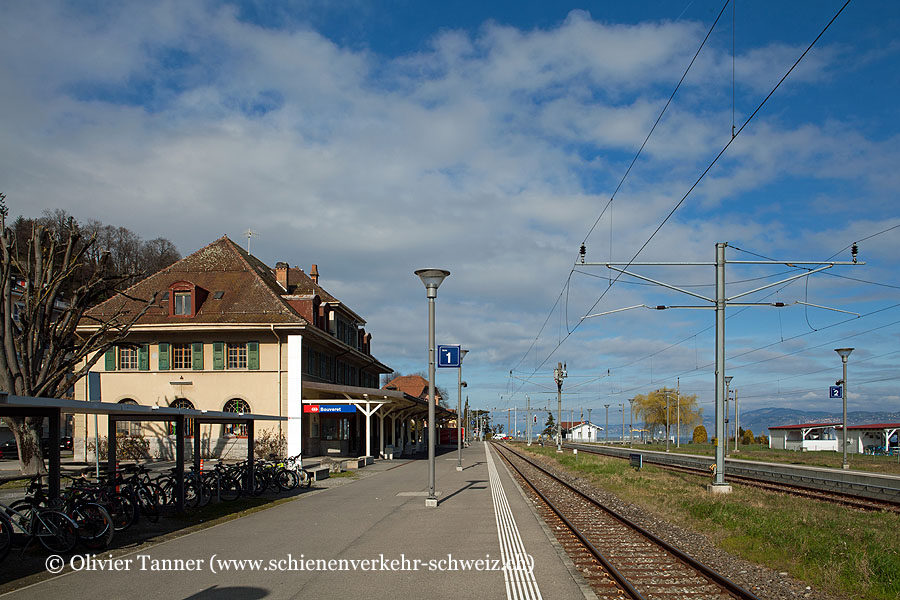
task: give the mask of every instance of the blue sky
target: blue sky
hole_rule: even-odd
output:
[[[840,8],[843,2],[739,2],[728,6],[607,211],[603,210],[723,5],[717,0],[630,3],[454,2],[438,5],[415,2],[53,2],[1,4],[0,17],[8,25],[0,55],[0,185],[14,214],[38,215],[45,209],[64,208],[76,216],[128,227],[148,239],[166,235],[186,255],[225,233],[236,240],[253,228],[252,252],[270,265],[282,260],[304,268],[318,264],[324,286],[367,319],[377,357],[403,373],[426,369],[426,301],[414,269],[432,265],[452,270],[438,297],[438,342],[463,344],[471,350],[464,371],[472,404],[482,408],[524,406],[526,393],[539,405],[552,396],[552,367],[567,362],[566,406],[598,409],[676,382],[712,413],[713,312],[633,310],[579,322],[585,314],[640,304],[693,304],[690,298],[623,277],[610,287],[606,268],[575,266],[579,245],[585,240],[588,261],[712,261],[716,242],[729,242],[728,259],[849,260],[849,245],[859,240],[862,266],[842,267],[749,297],[755,301],[782,301],[788,308],[729,309],[726,365],[746,409],[772,406],[839,411],[826,390],[841,374],[835,347],[852,346],[850,410],[900,410],[900,299],[897,272],[900,239],[898,126],[900,5],[890,2],[852,2],[690,193],[691,187],[732,136]],[[794,274],[791,268],[735,265],[728,269],[729,295]],[[712,268],[642,268],[644,275],[712,295]],[[441,371],[438,380],[455,394],[455,373]],[[795,304],[797,300],[863,316]]]

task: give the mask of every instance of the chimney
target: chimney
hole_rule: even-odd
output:
[[[316,264],[312,264],[311,269],[309,275],[315,284],[318,284],[319,275]]]
[[[289,291],[288,287],[289,285],[288,277],[289,269],[288,263],[284,262],[277,262],[275,268],[276,279],[279,284],[285,291]]]

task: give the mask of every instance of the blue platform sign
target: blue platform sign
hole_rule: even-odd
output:
[[[437,349],[438,355],[438,361],[437,366],[440,368],[460,368],[460,345],[438,345]]]
[[[835,399],[843,399],[843,386],[830,386],[829,390],[829,394],[830,398]]]

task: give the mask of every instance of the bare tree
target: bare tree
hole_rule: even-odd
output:
[[[12,231],[6,227],[7,208],[4,195],[0,193],[0,278],[0,326],[2,333],[0,353],[0,390],[16,395],[46,397],[65,397],[75,381],[85,375],[107,349],[123,338],[134,323],[145,313],[155,298],[142,299],[142,309],[127,311],[124,304],[109,318],[97,323],[99,329],[85,338],[75,335],[75,328],[85,316],[85,311],[100,300],[107,298],[132,277],[132,273],[117,273],[111,268],[110,253],[103,253],[95,267],[85,272],[85,261],[96,241],[96,236],[85,239],[76,221],[61,210],[33,222],[27,241],[21,231]],[[12,431],[18,446],[21,471],[25,474],[42,473],[45,469],[41,447],[42,417],[4,416],[4,421]],[[25,226],[20,220],[16,220],[16,228]]]

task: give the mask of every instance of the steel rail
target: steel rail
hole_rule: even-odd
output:
[[[648,531],[634,522],[597,501],[561,479],[540,465],[518,452],[510,448],[504,444],[503,447],[546,475],[564,486],[591,504],[601,509],[631,529],[639,533],[652,542],[670,553],[690,567],[696,570],[741,600],[760,600],[758,597],[729,579]]]
[[[559,508],[536,487],[515,464],[513,464],[503,452],[499,452],[500,456],[510,465],[541,499],[579,540],[582,544],[601,564],[608,573],[623,590],[634,600],[645,600],[644,596],[632,586],[628,580],[615,566],[611,564],[602,552],[592,544],[576,526],[563,514]],[[495,448],[506,447],[493,444]],[[517,455],[516,451],[508,450]]]

